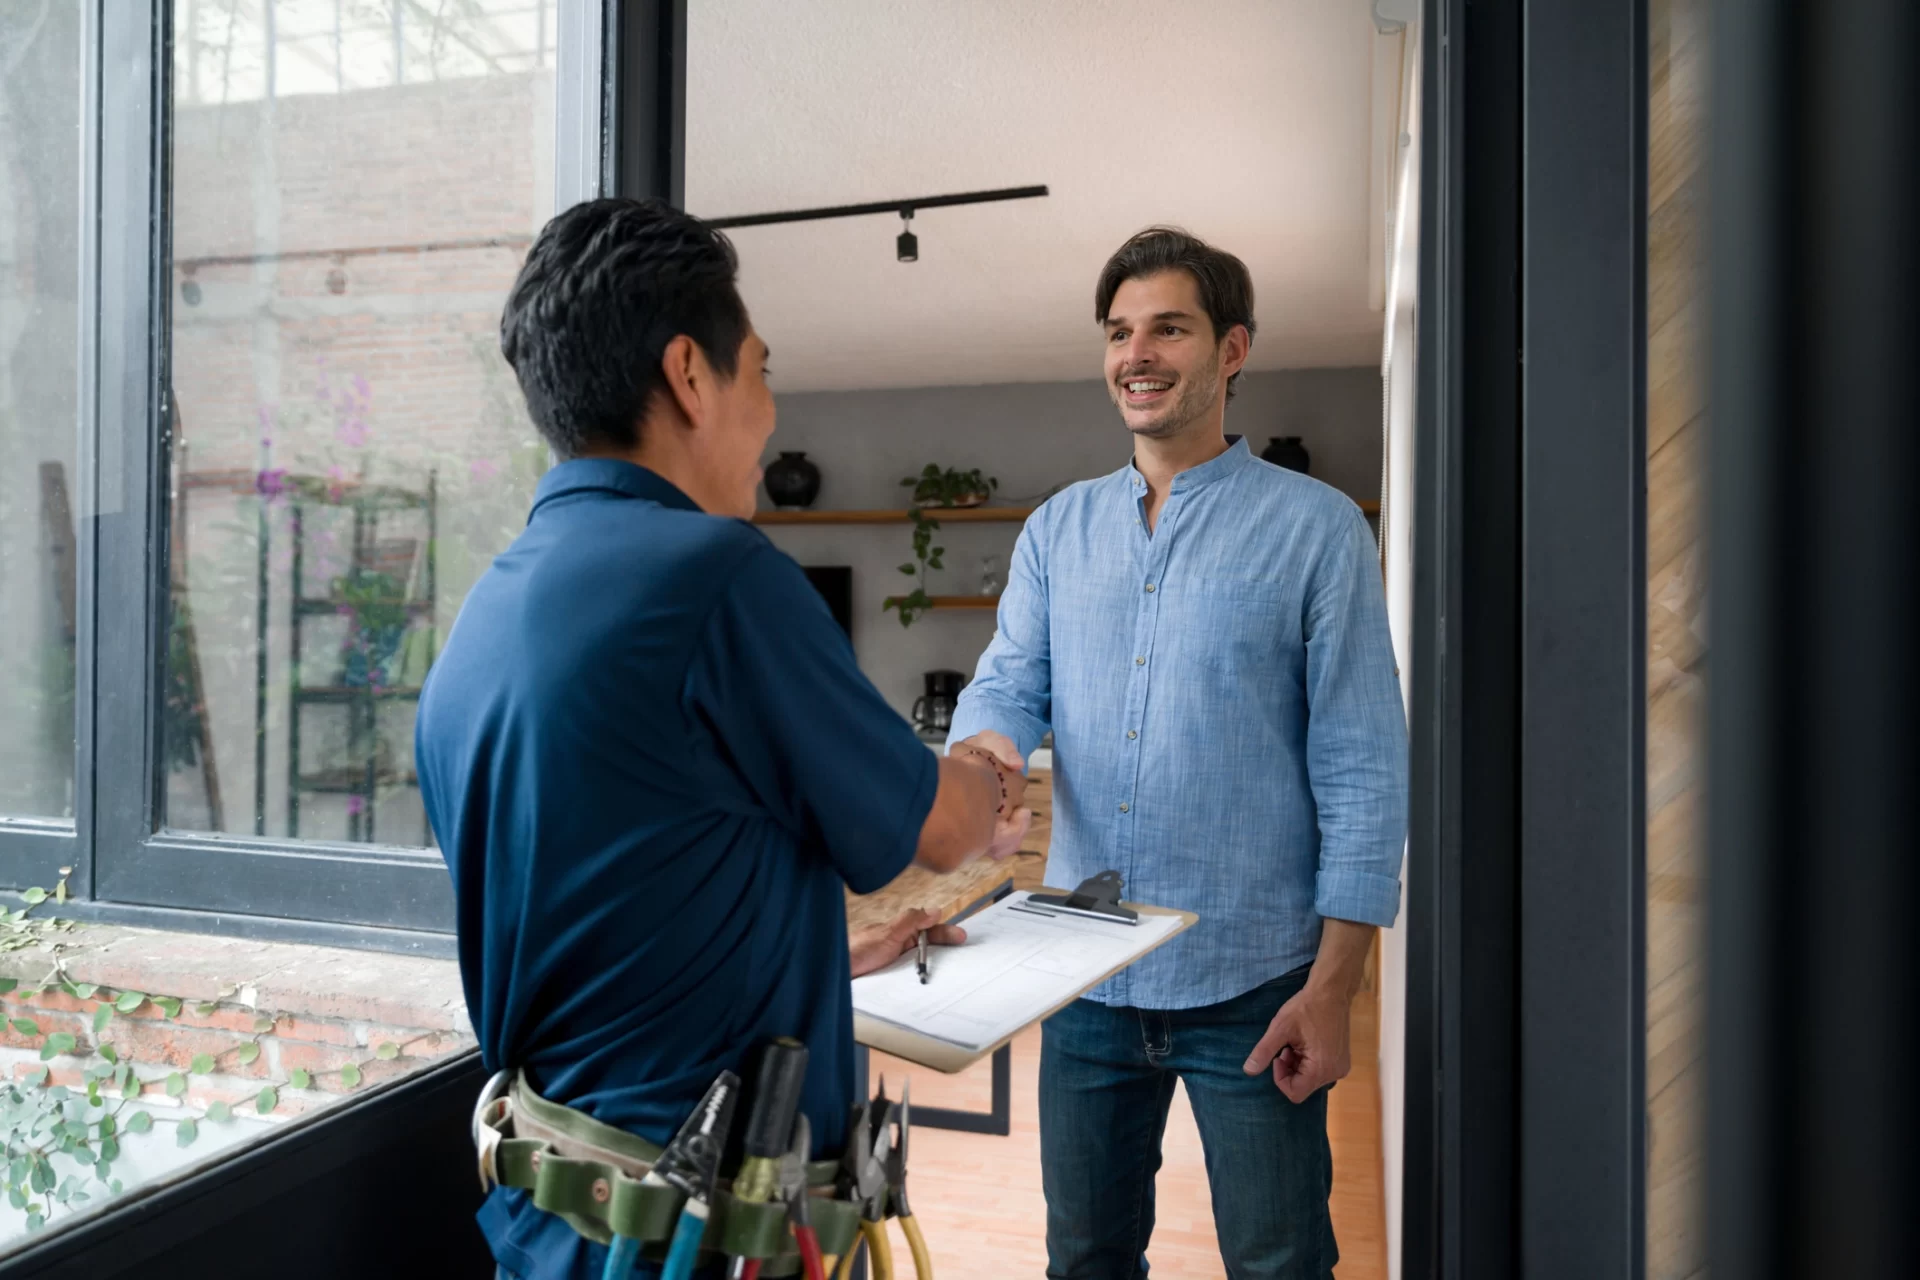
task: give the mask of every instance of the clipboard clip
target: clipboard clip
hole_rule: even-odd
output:
[[[1108,869],[1085,880],[1071,893],[1061,894],[1030,893],[1025,901],[1036,906],[1085,915],[1115,923],[1134,925],[1138,923],[1138,912],[1120,905],[1123,879],[1118,870]]]

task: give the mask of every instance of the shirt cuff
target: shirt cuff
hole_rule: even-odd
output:
[[[991,730],[1002,734],[1012,740],[1025,761],[1030,761],[1045,735],[1045,727],[1028,714],[1016,708],[985,697],[963,700],[955,711],[947,741],[947,749],[981,732]]]
[[[1398,878],[1357,869],[1324,867],[1317,873],[1315,907],[1316,913],[1324,919],[1337,919],[1387,928],[1393,925],[1398,915],[1401,887]]]

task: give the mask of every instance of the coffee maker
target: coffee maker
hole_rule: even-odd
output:
[[[944,737],[950,728],[960,692],[967,682],[966,676],[961,672],[950,670],[936,670],[924,673],[925,694],[914,703],[910,717],[917,730],[927,736]]]

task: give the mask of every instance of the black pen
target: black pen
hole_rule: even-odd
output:
[[[926,985],[930,976],[928,931],[923,929],[917,932],[916,940],[917,970],[920,982]]]

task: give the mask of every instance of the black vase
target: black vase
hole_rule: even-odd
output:
[[[778,459],[765,469],[764,485],[769,497],[777,508],[790,510],[810,507],[818,495],[822,479],[820,469],[806,458],[805,452],[781,452]]]
[[[1310,455],[1298,436],[1270,438],[1270,443],[1261,455],[1263,459],[1276,465],[1303,473],[1310,472]]]

